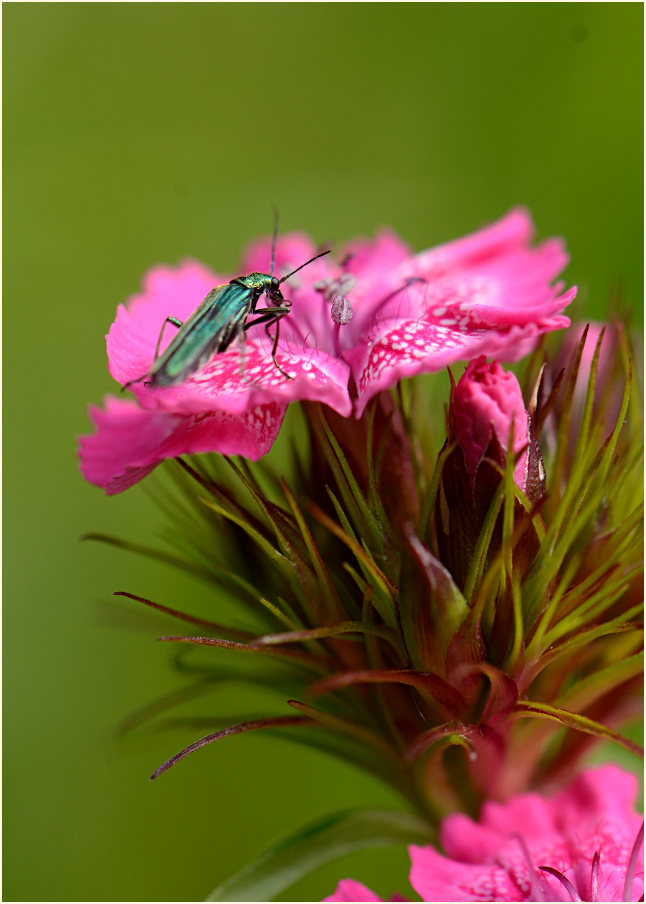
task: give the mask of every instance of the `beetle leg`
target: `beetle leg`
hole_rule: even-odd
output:
[[[239,371],[241,379],[246,375],[246,361],[247,357],[246,350],[246,345],[244,333],[244,327],[237,329],[235,338],[239,341],[238,345],[239,349],[239,359],[240,369]]]
[[[266,334],[272,342],[272,359],[276,367],[286,379],[293,379],[290,375],[286,373],[276,360],[276,354],[279,335],[279,321],[291,311],[291,305],[286,305],[282,306],[275,306],[264,309],[257,309],[253,312],[260,315],[257,318],[244,324],[244,332],[250,327],[257,324],[264,323]],[[277,326],[275,338],[269,331],[269,327],[275,323]]]
[[[272,359],[276,367],[286,379],[291,380],[293,379],[279,364],[276,358],[276,354],[279,337],[279,326],[280,320],[283,315],[279,316],[265,324],[265,331],[268,337],[273,340],[272,353]],[[268,328],[274,323],[276,323],[276,332],[273,338]]]
[[[180,329],[183,324],[183,322],[176,318],[169,315],[165,320],[162,326],[156,346],[155,350],[154,361],[156,361],[159,356],[159,351],[163,336],[165,328],[167,323],[170,323],[176,327]]]
[[[260,323],[273,322],[281,318],[290,312],[290,307],[284,306],[275,306],[264,309],[256,309],[253,313],[262,315],[255,319],[244,324],[243,328],[245,331],[252,326]]]

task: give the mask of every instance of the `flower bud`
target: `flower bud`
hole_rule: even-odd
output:
[[[487,363],[484,355],[470,362],[455,389],[450,410],[451,424],[455,439],[461,448],[471,487],[475,487],[476,475],[483,458],[487,456],[504,468],[507,450],[513,429],[513,454],[519,456],[514,469],[514,479],[519,488],[525,491],[527,484],[529,457],[529,419],[518,382],[513,373],[504,371],[499,362]]]
[[[488,363],[483,355],[470,362],[452,394],[449,411],[449,433],[447,444],[455,443],[444,464],[436,520],[438,544],[441,560],[451,571],[459,586],[463,588],[477,543],[491,504],[503,480],[510,440],[515,461],[514,481],[532,503],[540,498],[544,490],[544,472],[541,454],[534,435],[531,416],[525,407],[518,381],[512,373],[506,372],[498,362]],[[500,515],[487,552],[489,562],[498,551],[501,538]],[[517,515],[521,517],[524,509],[516,502]]]

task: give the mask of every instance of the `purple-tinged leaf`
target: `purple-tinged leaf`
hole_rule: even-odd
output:
[[[336,674],[311,684],[308,689],[308,693],[313,696],[318,696],[358,684],[383,683],[403,684],[413,687],[434,704],[450,713],[453,718],[465,707],[465,701],[461,694],[439,677],[430,672],[415,671],[404,669],[384,669],[380,670],[356,670]]]
[[[426,731],[419,735],[407,749],[405,755],[406,762],[411,763],[436,745],[440,745],[442,749],[449,746],[462,746],[471,751],[473,747],[473,740],[479,729],[457,722],[451,722]]]
[[[123,597],[140,602],[154,609],[186,622],[202,627],[228,634],[238,639],[251,640],[254,635],[250,632],[222,625],[219,623],[197,617],[180,611],[137,595],[124,591],[115,591],[112,595]]]
[[[288,726],[312,724],[312,719],[296,716],[283,716],[240,723],[212,733],[201,738],[173,756],[154,771],[150,778],[152,781],[185,757],[215,741],[237,734],[249,731]]]
[[[404,560],[405,566],[401,583],[401,598],[406,600],[406,605],[400,607],[400,616],[405,640],[414,668],[426,670],[430,669],[445,677],[448,650],[457,639],[462,638],[458,655],[460,662],[478,661],[472,635],[460,633],[468,619],[470,610],[462,594],[454,582],[450,573],[419,540],[411,526],[407,525],[403,530],[410,554]]]
[[[638,757],[643,759],[643,749],[633,741],[610,728],[582,715],[543,703],[532,701],[523,701],[515,704],[508,713],[512,717],[534,717],[543,718],[558,722],[562,725],[607,741],[612,741],[622,746]]]
[[[386,628],[372,627],[357,621],[348,621],[316,628],[297,630],[273,634],[269,634],[258,637],[253,641],[251,645],[265,646],[286,643],[304,642],[329,637],[335,637],[350,634],[369,634],[381,637],[394,643],[396,638],[392,631]]]
[[[325,666],[325,660],[302,651],[289,648],[283,648],[230,641],[219,638],[196,636],[162,636],[157,639],[161,642],[179,642],[216,647],[231,650],[282,657],[308,665],[318,670]]]
[[[401,759],[398,753],[387,740],[359,723],[322,711],[311,705],[295,699],[289,699],[288,704],[309,718],[319,723],[329,730],[358,739],[378,751],[398,767],[401,767]]]
[[[460,687],[464,682],[465,686],[465,694],[473,685],[473,679],[485,678],[489,684],[489,690],[484,707],[477,721],[484,724],[495,715],[506,711],[517,701],[519,694],[516,682],[501,670],[486,662],[481,662],[474,664],[467,664],[463,667],[457,667],[451,674],[452,683]],[[478,680],[478,686],[482,682]]]

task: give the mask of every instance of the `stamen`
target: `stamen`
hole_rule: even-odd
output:
[[[641,827],[638,833],[633,846],[628,863],[623,891],[622,901],[631,901],[632,886],[637,859],[638,854],[644,837],[644,825],[643,821]]]
[[[345,325],[352,319],[353,313],[353,309],[351,303],[344,295],[333,295],[331,309],[331,317],[335,324],[340,325]]]
[[[528,871],[530,886],[530,894],[527,900],[541,902],[546,900],[539,883],[537,873],[532,860],[531,856],[524,839],[520,834],[512,833],[512,837],[517,841],[521,849]]]
[[[560,871],[548,866],[542,865],[538,867],[541,871],[549,873],[558,879],[570,895],[572,901],[582,901],[582,899],[571,882]]]
[[[600,855],[599,851],[596,851],[593,858],[591,876],[591,898],[592,902],[598,902],[598,889],[599,873]]]

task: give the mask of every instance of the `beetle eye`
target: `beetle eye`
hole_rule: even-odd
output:
[[[279,288],[280,282],[277,277],[273,276],[271,280],[271,285],[273,290],[274,290]]]

